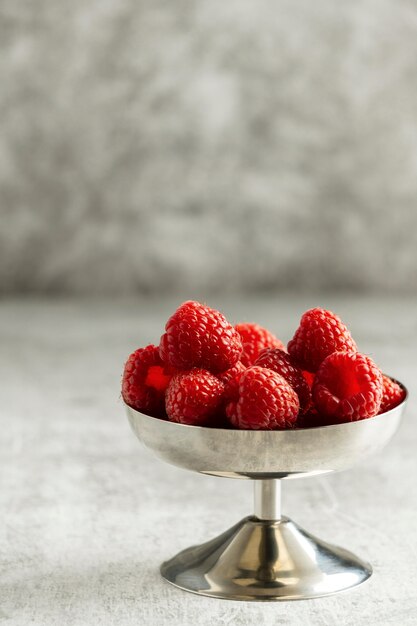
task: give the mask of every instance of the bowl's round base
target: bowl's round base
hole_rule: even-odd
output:
[[[369,578],[372,572],[371,566],[346,550],[326,543],[314,537],[286,517],[278,521],[259,520],[255,517],[247,517],[213,540],[184,550],[161,566],[161,574],[170,583],[184,590],[211,597],[247,601],[292,600],[306,599],[330,595],[357,586]]]

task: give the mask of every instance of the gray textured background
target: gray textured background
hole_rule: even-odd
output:
[[[417,3],[411,0],[354,0],[344,4],[337,0],[186,1],[142,0],[0,0],[0,292],[130,293],[165,290],[280,289],[285,287],[416,292],[417,166]]]

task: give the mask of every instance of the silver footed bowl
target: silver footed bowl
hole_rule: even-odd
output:
[[[383,448],[396,432],[400,423],[407,398],[401,404],[386,413],[370,418],[354,422],[302,429],[276,430],[238,430],[185,425],[151,417],[126,406],[130,424],[138,439],[158,457],[164,461],[182,468],[205,474],[234,478],[292,478],[335,471],[344,470]]]
[[[268,431],[238,430],[183,425],[148,416],[126,406],[129,422],[138,439],[160,459],[181,468],[214,476],[254,480],[254,515],[246,517],[221,535],[201,545],[186,549],[161,565],[161,575],[170,583],[185,590],[207,596],[237,600],[290,600],[311,598],[333,594],[358,585],[368,579],[372,572],[370,564],[343,548],[331,545],[315,537],[286,517],[280,515],[280,479],[297,478],[344,470],[383,449],[398,429],[407,403],[407,391],[402,384],[406,397],[396,408],[377,416],[355,422],[301,429]]]

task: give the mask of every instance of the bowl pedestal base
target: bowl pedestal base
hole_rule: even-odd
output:
[[[216,538],[203,544],[186,549],[161,565],[161,574],[168,582],[184,590],[211,597],[246,601],[297,600],[331,595],[359,585],[371,576],[372,570],[370,565],[345,549],[331,545],[313,536],[289,519],[280,514],[279,481],[274,479],[255,480],[255,515],[245,518]]]

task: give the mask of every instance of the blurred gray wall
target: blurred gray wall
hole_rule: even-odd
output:
[[[194,0],[0,0],[0,290],[4,292],[128,293],[178,289],[348,289],[417,292],[417,3],[413,0],[319,0]]]

